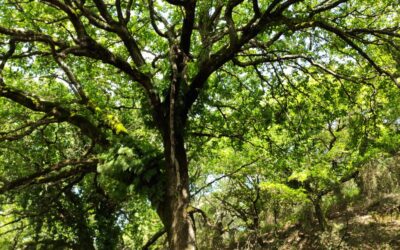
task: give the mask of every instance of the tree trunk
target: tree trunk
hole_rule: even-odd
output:
[[[195,234],[194,223],[190,217],[188,209],[190,202],[189,182],[188,163],[186,155],[186,151],[184,145],[183,137],[180,132],[171,140],[171,136],[164,136],[164,140],[166,164],[166,192],[163,200],[158,207],[157,211],[166,228],[168,238],[169,250],[192,250],[196,249],[195,244]]]
[[[154,117],[156,122],[160,118],[167,118],[162,122],[159,121],[158,127],[163,137],[163,142],[166,165],[165,173],[166,177],[166,190],[163,201],[157,209],[167,231],[169,248],[171,250],[195,250],[195,231],[194,222],[191,218],[189,213],[190,197],[189,182],[188,163],[184,141],[185,122],[188,121],[184,111],[183,87],[188,85],[186,75],[187,62],[188,58],[185,53],[189,51],[183,50],[174,45],[170,48],[171,74],[171,83],[169,91],[169,96],[165,108],[166,113],[160,113]]]
[[[318,220],[320,229],[321,231],[325,231],[326,222],[325,221],[325,217],[321,207],[321,198],[319,197],[317,197],[313,202],[316,216]]]
[[[78,241],[77,250],[95,250],[94,243],[92,238],[90,234],[87,229],[78,229],[77,234],[78,232]]]

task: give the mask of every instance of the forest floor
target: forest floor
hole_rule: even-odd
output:
[[[278,249],[282,250],[291,249],[360,249],[364,250],[371,249],[400,249],[400,218],[391,218],[391,216],[381,215],[367,215],[363,216],[357,216],[352,218],[345,222],[343,221],[330,221],[332,229],[325,233],[313,232],[305,232],[302,230],[296,230],[285,239]]]
[[[360,206],[351,207],[347,210],[337,214],[327,221],[328,226],[326,232],[322,233],[315,230],[309,230],[299,229],[299,226],[293,227],[287,230],[284,237],[276,249],[286,250],[287,249],[360,249],[364,250],[373,249],[377,250],[384,249],[391,249],[400,250],[400,195],[391,195],[371,202],[367,202]]]

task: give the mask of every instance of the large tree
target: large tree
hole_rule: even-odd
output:
[[[28,155],[12,153],[14,169],[7,169],[7,178],[0,189],[2,193],[22,186],[65,180],[78,182],[81,176],[93,173],[107,174],[145,193],[155,208],[166,229],[170,249],[196,249],[194,222],[191,218],[189,165],[187,152],[195,151],[195,143],[187,143],[195,136],[208,136],[241,138],[252,129],[245,124],[251,115],[268,123],[273,102],[265,101],[266,93],[288,97],[295,81],[300,81],[306,88],[320,88],[319,83],[342,82],[367,85],[377,81],[390,82],[398,87],[400,48],[400,1],[320,0],[214,0],[210,1],[190,0],[143,1],[123,0],[31,0],[26,1],[0,0],[0,94],[2,131],[0,135],[1,145],[19,146],[19,151],[30,142]],[[247,101],[237,102],[232,82],[244,83],[248,91]],[[213,113],[222,113],[221,131],[211,131],[206,122],[211,123]],[[234,121],[227,124],[223,108],[230,109]],[[288,106],[280,104],[277,97],[276,102],[280,108],[276,120],[286,112]],[[25,141],[28,136],[37,135],[39,130],[42,137]]]

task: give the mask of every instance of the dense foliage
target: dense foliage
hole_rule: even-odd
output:
[[[350,205],[361,197],[372,197],[399,191],[400,168],[395,164],[400,145],[400,2],[396,0],[371,1],[363,0],[147,0],[0,0],[0,249],[141,249],[155,248],[186,249],[253,249],[271,247],[268,237],[298,222],[325,231],[329,226],[327,216]]]

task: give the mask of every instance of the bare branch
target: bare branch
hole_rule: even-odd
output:
[[[337,0],[339,1],[329,2],[326,4],[322,5],[315,9],[311,11],[309,16],[312,17],[315,15],[331,9],[335,8],[341,4],[349,1],[347,0]]]
[[[356,44],[347,36],[345,32],[338,28],[330,25],[328,23],[321,21],[315,21],[314,24],[318,27],[331,32],[335,34],[348,44],[351,47],[359,53],[363,58],[367,60],[370,65],[380,74],[384,74],[390,77],[390,78],[396,85],[396,86],[400,88],[400,82],[399,84],[395,76],[394,75],[387,71],[381,68],[371,57]]]
[[[34,122],[30,122],[16,129],[10,131],[4,132],[0,132],[0,141],[13,141],[18,140],[22,138],[31,134],[36,128],[53,123],[59,122],[57,121],[59,120],[52,118],[54,119],[46,119],[46,117]],[[21,131],[24,131],[21,133],[17,133]]]
[[[16,41],[13,39],[12,38],[9,42],[9,50],[2,56],[2,60],[0,64],[0,77],[3,70],[8,59],[14,54],[16,47]],[[0,82],[1,85],[3,83],[1,82]]]
[[[172,44],[174,39],[176,36],[171,28],[169,28],[169,24],[168,21],[157,13],[156,12],[154,6],[154,0],[148,0],[148,2],[150,17],[151,24],[155,32],[160,36],[168,39],[171,45]],[[159,21],[164,25],[167,30],[165,33],[161,31],[156,22]]]
[[[186,4],[185,3],[189,0],[166,0],[166,2],[170,3],[170,4],[178,6],[182,6]]]
[[[81,85],[72,71],[68,65],[63,61],[61,56],[57,54],[53,47],[53,52],[54,58],[57,63],[65,73],[67,76],[69,80],[69,84],[71,88],[77,96],[81,98],[81,102],[83,103],[87,103],[89,99],[88,98],[83,89]]]
[[[160,230],[156,233],[143,245],[142,250],[146,250],[150,249],[150,246],[155,243],[158,239],[166,233],[166,229],[164,228]]]
[[[197,190],[190,196],[194,197],[195,196],[205,189],[209,187],[220,180],[229,177],[231,177],[242,170],[242,169],[252,165],[259,161],[260,159],[261,158],[256,158],[256,159],[239,167],[233,171],[216,178],[213,180],[209,182],[202,187]]]

